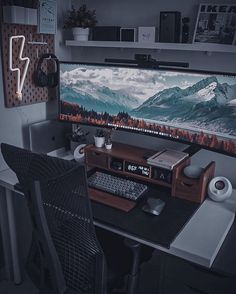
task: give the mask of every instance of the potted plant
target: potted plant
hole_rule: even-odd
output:
[[[95,134],[94,136],[95,146],[99,148],[103,147],[105,142],[105,131],[102,129],[97,129]]]
[[[105,138],[105,148],[108,150],[112,149],[112,140],[111,138],[112,130],[108,130],[106,133]]]
[[[82,5],[77,11],[72,5],[72,10],[70,11],[69,12],[67,17],[64,23],[64,28],[72,28],[74,39],[78,41],[88,41],[89,31],[90,28],[95,26],[97,22],[96,18],[96,14],[95,10],[88,10],[86,5]]]
[[[87,140],[86,137],[89,133],[90,132],[86,132],[79,127],[78,127],[74,129],[72,133],[68,134],[67,137],[69,139],[70,143],[70,148],[72,152],[72,154],[78,145],[86,143]]]

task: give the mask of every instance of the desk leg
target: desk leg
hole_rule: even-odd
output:
[[[3,248],[5,277],[9,280],[11,279],[11,268],[12,264],[11,257],[11,252],[9,246],[9,232],[8,228],[9,228],[8,222],[8,218],[6,208],[6,191],[4,188],[0,187],[0,221],[2,240]]]
[[[13,198],[12,200],[13,194],[11,190],[6,189],[6,200],[7,210],[9,229],[10,245],[12,257],[13,273],[14,280],[15,284],[20,284],[22,280],[21,277],[21,273],[19,263],[19,257],[18,252],[17,239],[15,223],[15,219],[13,205]]]

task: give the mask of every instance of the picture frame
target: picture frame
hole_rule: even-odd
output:
[[[193,37],[193,43],[211,43],[229,45],[236,45],[236,5],[216,4],[212,4],[208,3],[206,4],[200,4],[197,19]]]
[[[57,24],[57,1],[55,0],[39,0],[38,15],[38,33],[41,34],[56,34]]]
[[[156,34],[156,29],[153,25],[153,27],[138,27],[138,42],[143,43],[153,43],[155,42]]]

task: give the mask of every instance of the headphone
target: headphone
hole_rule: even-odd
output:
[[[57,58],[54,54],[50,53],[46,53],[48,54],[43,54],[40,58],[35,72],[34,73],[34,81],[37,87],[44,87],[53,88],[57,86],[59,82],[59,62]],[[55,72],[48,73],[46,74],[42,69],[42,65],[45,59],[50,59],[54,61],[56,69]]]

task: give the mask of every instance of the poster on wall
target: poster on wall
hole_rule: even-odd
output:
[[[231,45],[236,45],[236,5],[216,4],[200,4],[196,25],[194,33],[193,42],[206,43],[226,44]]]
[[[56,34],[57,20],[57,1],[55,0],[39,0],[38,17],[38,33],[43,34]]]

